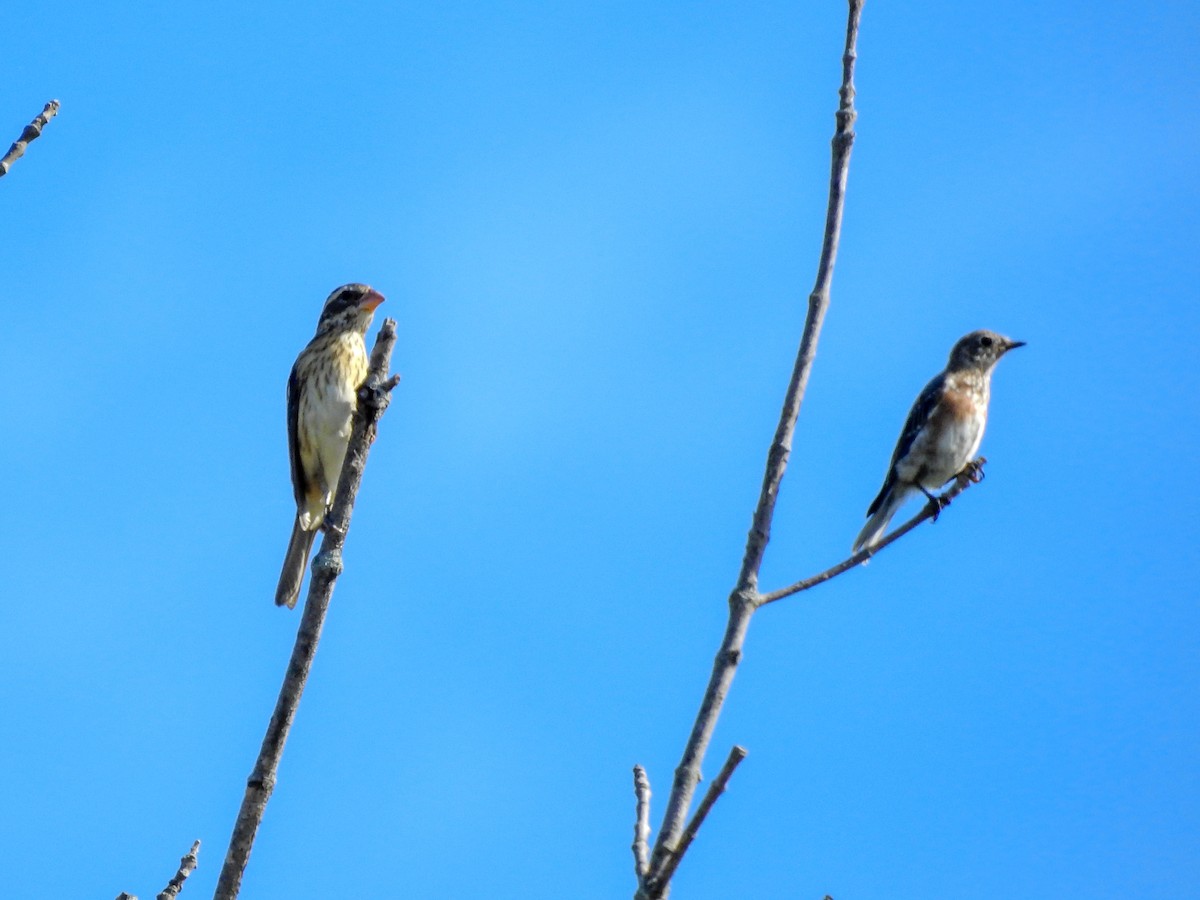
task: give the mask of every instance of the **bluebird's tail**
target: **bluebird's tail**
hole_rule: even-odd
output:
[[[308,531],[302,529],[298,515],[294,524],[277,590],[275,601],[278,606],[286,605],[290,608],[295,608],[311,548],[316,535],[316,530]]]
[[[852,553],[856,553],[861,550],[873,548],[882,538],[891,519],[914,490],[911,486],[899,484],[890,484],[885,486],[868,511],[868,520],[854,542]]]

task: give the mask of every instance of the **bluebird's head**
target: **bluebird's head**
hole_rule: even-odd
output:
[[[955,344],[950,354],[948,371],[962,371],[973,370],[988,372],[1005,353],[1012,349],[1023,346],[1025,342],[1012,340],[1002,335],[988,330],[980,330],[965,335]]]

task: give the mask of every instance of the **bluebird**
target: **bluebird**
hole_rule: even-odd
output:
[[[891,460],[883,486],[867,512],[868,520],[853,545],[853,553],[873,547],[880,541],[889,522],[906,500],[919,491],[931,500],[935,499],[931,493],[956,476],[974,457],[980,446],[987,420],[992,369],[1005,352],[1025,345],[986,329],[966,334],[954,345],[945,370],[932,379],[920,394],[909,413]]]

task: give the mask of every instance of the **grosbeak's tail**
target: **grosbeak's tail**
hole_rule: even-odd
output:
[[[316,534],[316,530],[308,531],[302,529],[298,516],[295,520],[275,598],[276,605],[294,608],[298,598],[311,548]]]

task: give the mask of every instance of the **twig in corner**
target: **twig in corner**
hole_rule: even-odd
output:
[[[45,106],[42,112],[28,125],[24,129],[17,141],[12,144],[9,150],[0,161],[0,177],[7,174],[12,164],[24,154],[28,144],[40,136],[43,129],[50,119],[57,115],[60,107],[59,101],[51,100]]]
[[[158,894],[156,900],[176,900],[186,880],[195,870],[198,864],[198,852],[201,845],[201,841],[195,840],[188,854],[181,858],[181,864],[175,875],[169,882],[162,892]]]

